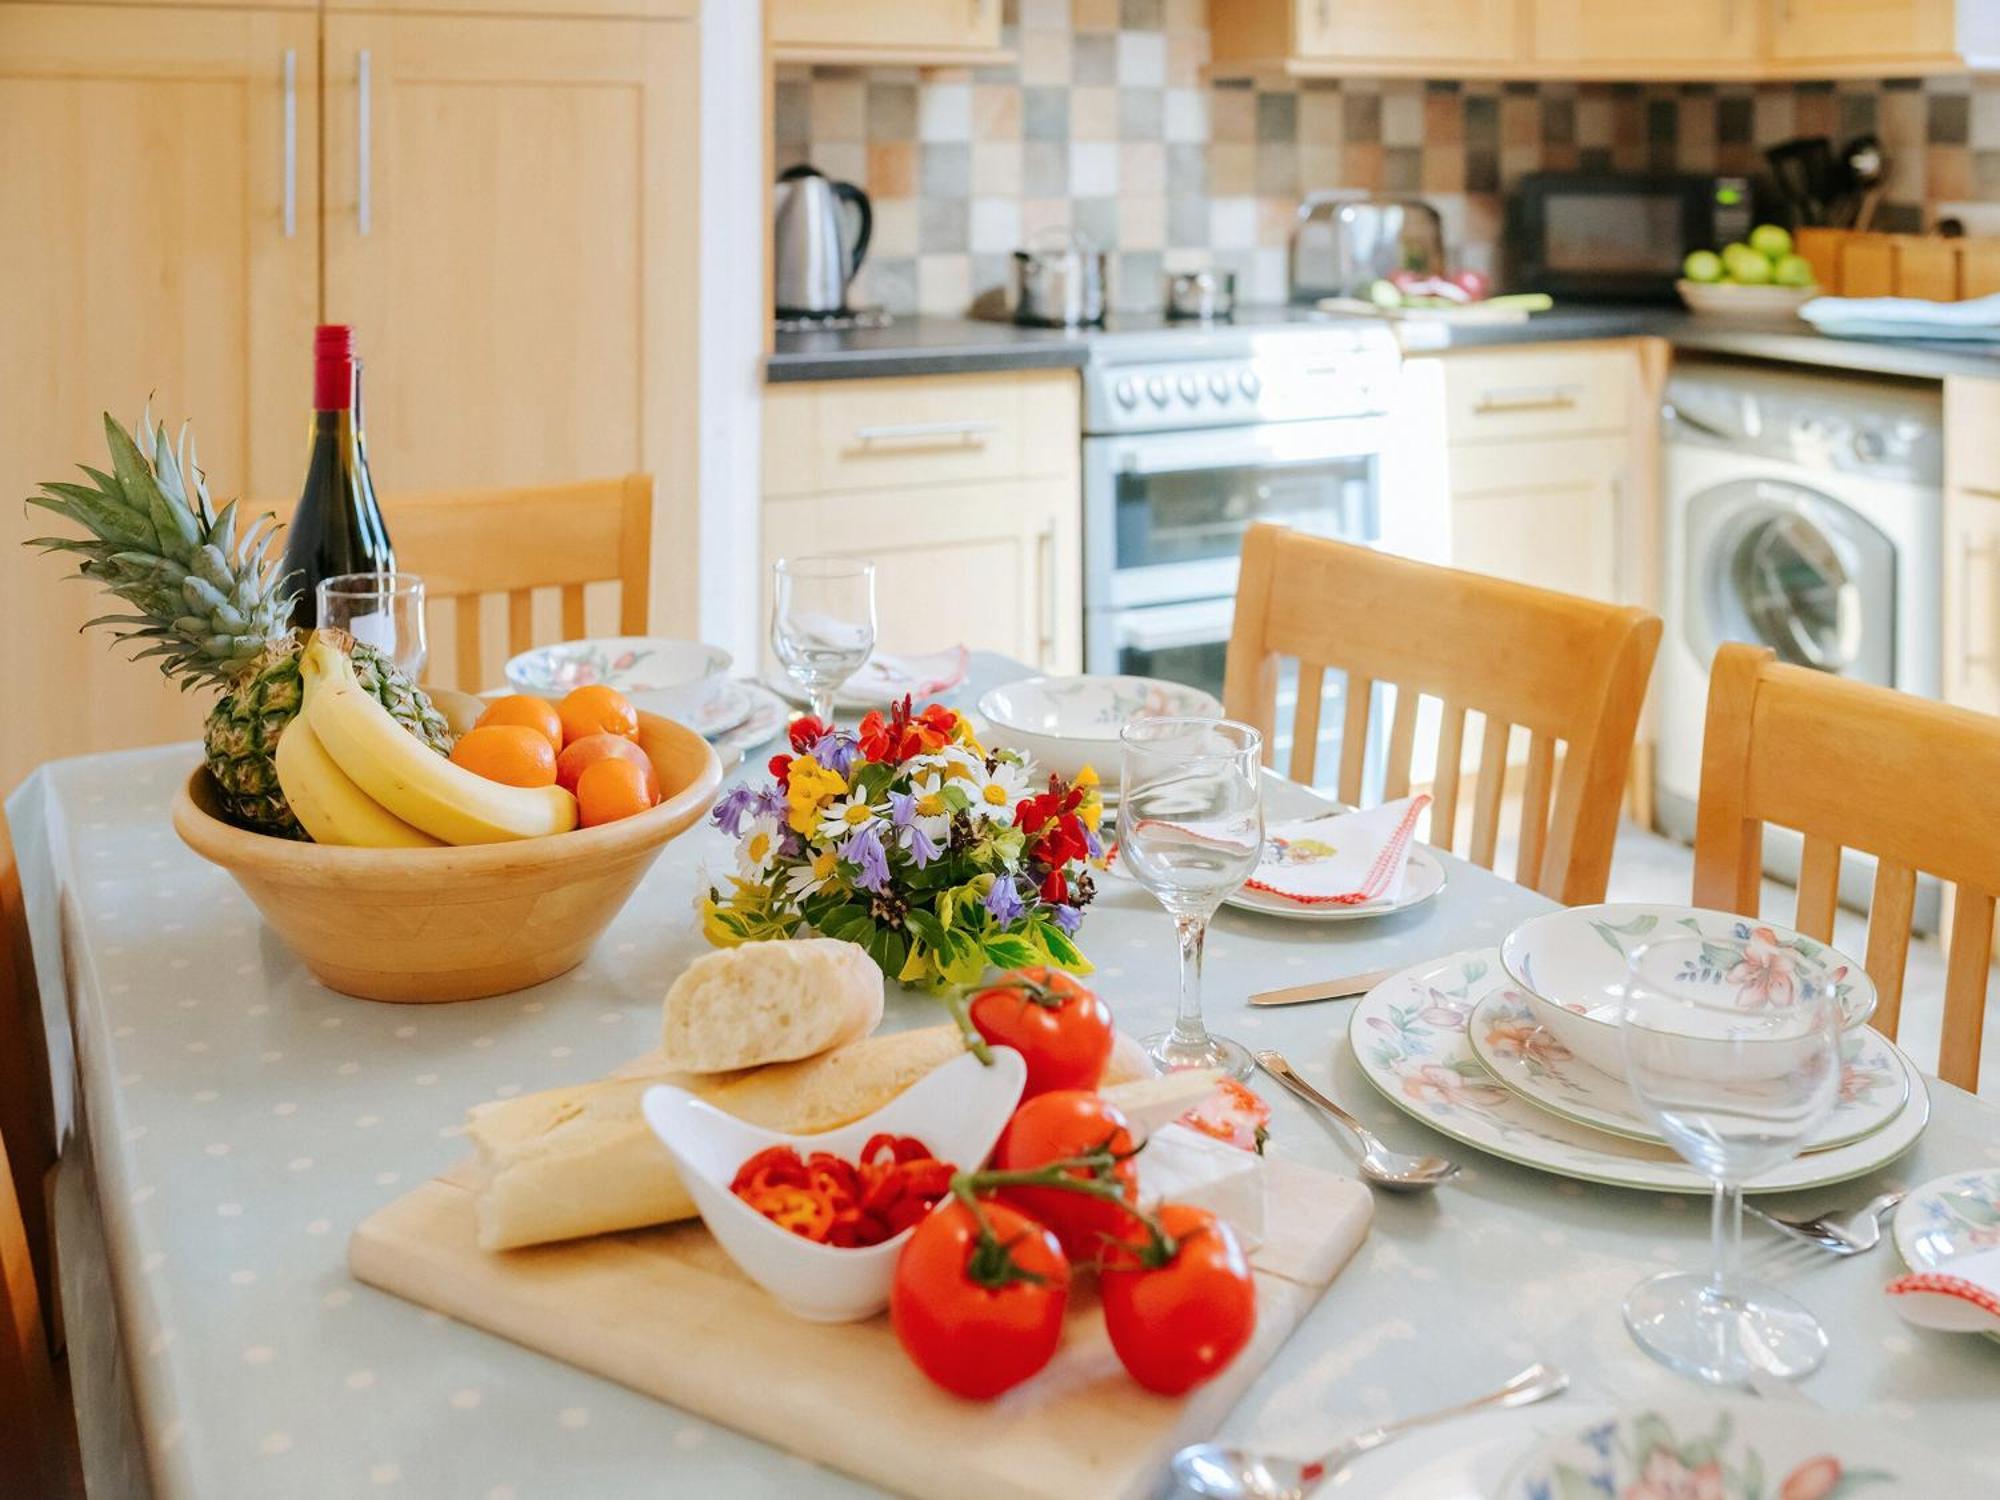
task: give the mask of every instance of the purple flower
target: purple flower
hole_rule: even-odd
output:
[[[891,820],[894,826],[901,829],[910,827],[916,814],[916,798],[913,793],[890,791],[888,797],[891,808]]]
[[[805,856],[807,847],[804,838],[793,830],[786,828],[780,833],[779,853],[782,858],[795,860]]]
[[[711,815],[714,824],[732,837],[740,837],[745,823],[757,810],[757,794],[746,784],[739,784],[722,795],[713,807]]]
[[[902,846],[910,853],[917,868],[922,869],[943,854],[943,847],[920,825],[912,823],[903,833]]]
[[[1105,844],[1098,831],[1085,824],[1085,840],[1088,856],[1091,860],[1100,860],[1104,857],[1105,849]]]
[[[1009,927],[1023,915],[1024,908],[1013,878],[1007,875],[1000,875],[995,877],[983,903],[987,912],[1003,927]]]
[[[784,792],[775,785],[768,785],[756,793],[755,810],[760,815],[783,819],[789,810]]]
[[[807,751],[820,765],[844,777],[848,775],[857,750],[857,742],[833,730],[822,737]]]
[[[890,878],[886,852],[875,824],[868,824],[856,830],[840,845],[840,856],[855,865],[858,872],[855,883],[861,889],[879,894],[887,888]]]
[[[1081,912],[1076,906],[1064,904],[1055,904],[1050,907],[1050,913],[1056,925],[1067,935],[1073,936],[1080,926]]]

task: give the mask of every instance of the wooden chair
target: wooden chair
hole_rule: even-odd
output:
[[[1712,664],[1697,818],[1693,898],[1696,904],[1758,915],[1762,886],[1762,828],[1768,821],[1805,835],[1794,925],[1819,941],[1832,940],[1843,846],[1874,855],[1878,863],[1869,906],[1865,968],[1880,993],[1874,1025],[1891,1038],[1897,1035],[1917,873],[1929,873],[1957,888],[1949,941],[1938,1077],[1976,1092],[1996,897],[2000,890],[2000,719],[1890,690],[1776,662],[1770,649],[1725,643]]]
[[[11,1183],[43,1306],[53,1315],[54,1302],[48,1183],[57,1158],[47,1044],[28,934],[20,877],[4,817],[0,817],[0,1133],[9,1153]]]
[[[401,567],[424,576],[429,600],[454,602],[454,686],[471,693],[499,683],[501,671],[481,665],[481,596],[507,595],[507,651],[513,655],[533,647],[533,591],[551,586],[560,590],[561,639],[585,637],[585,584],[612,581],[620,583],[619,633],[644,634],[649,630],[652,509],[652,476],[638,475],[549,486],[450,492],[399,497],[383,503]]]
[[[1490,869],[1494,862],[1512,726],[1529,732],[1516,880],[1568,904],[1603,899],[1633,739],[1661,629],[1660,619],[1636,607],[1614,606],[1260,525],[1246,535],[1225,678],[1225,711],[1262,729],[1271,759],[1279,657],[1297,658],[1301,668],[1289,774],[1302,782],[1313,777],[1325,671],[1345,669],[1347,689],[1337,790],[1343,802],[1359,802],[1373,685],[1395,686],[1385,793],[1391,799],[1409,793],[1421,697],[1442,701],[1430,828],[1432,841],[1449,848],[1455,830],[1467,714],[1480,713],[1484,721],[1467,857]]]

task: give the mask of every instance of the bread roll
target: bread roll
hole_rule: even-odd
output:
[[[835,1129],[873,1112],[964,1049],[956,1027],[946,1025],[867,1038],[802,1061],[722,1075],[663,1074],[578,1085],[481,1105],[471,1111],[469,1126],[483,1180],[477,1198],[479,1244],[497,1250],[692,1218],[696,1211],[666,1152],[642,1118],[639,1100],[650,1086],[666,1082],[689,1089],[730,1114],[769,1129],[805,1135]]]
[[[869,1035],[881,1021],[884,1003],[883,974],[865,950],[853,943],[819,938],[763,941],[709,953],[689,965],[668,990],[663,1007],[662,1050],[669,1069],[695,1073],[718,1073],[807,1058]]]

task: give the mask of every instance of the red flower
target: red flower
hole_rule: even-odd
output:
[[[780,753],[773,756],[767,764],[768,773],[782,786],[788,784],[789,771],[793,760],[792,756]]]
[[[1040,893],[1044,901],[1054,904],[1066,903],[1068,898],[1068,890],[1066,881],[1060,869],[1052,869],[1042,882]]]
[[[789,740],[792,750],[796,753],[803,754],[812,745],[829,732],[829,727],[812,714],[806,714],[792,722],[789,729]]]
[[[864,756],[872,761],[900,764],[919,754],[942,747],[950,741],[956,729],[957,719],[953,711],[939,704],[928,705],[920,714],[913,715],[911,699],[907,696],[892,705],[887,719],[878,711],[869,711],[858,727],[858,738]]]

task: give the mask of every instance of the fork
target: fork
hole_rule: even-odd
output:
[[[1750,1213],[1787,1237],[1839,1256],[1860,1254],[1874,1248],[1882,1237],[1881,1217],[1901,1202],[1905,1195],[1902,1190],[1879,1194],[1860,1209],[1848,1214],[1827,1213],[1801,1220],[1780,1218],[1746,1201],[1744,1206]]]

